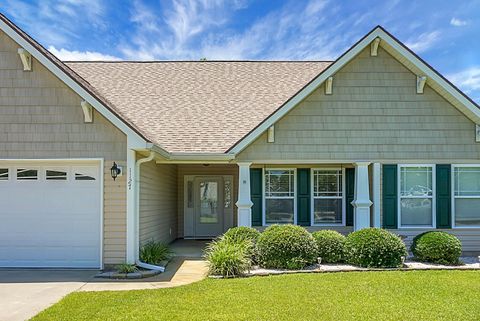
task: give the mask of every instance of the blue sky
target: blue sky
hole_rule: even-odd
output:
[[[332,0],[289,1],[265,0],[252,1],[246,0],[102,0],[1,0],[0,10],[27,32],[60,58],[66,60],[112,60],[117,59],[140,60],[197,60],[203,57],[210,59],[331,60],[336,58],[376,25],[380,24],[451,80],[475,100],[480,103],[480,0],[465,1],[459,0],[416,1],[398,0],[389,1],[359,0],[346,1]]]

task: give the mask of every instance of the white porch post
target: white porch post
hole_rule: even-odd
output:
[[[356,231],[361,229],[370,227],[370,207],[372,203],[370,199],[369,184],[368,166],[371,162],[358,162],[354,164],[355,166],[355,183],[354,200],[351,202],[354,207],[354,230]]]
[[[252,225],[251,216],[252,212],[251,208],[253,204],[251,200],[250,185],[250,167],[251,163],[241,162],[243,163],[236,163],[239,167],[239,176],[238,197],[238,201],[235,203],[238,209],[237,224],[239,226],[244,226],[251,227]]]
[[[373,211],[373,227],[379,228],[381,227],[380,222],[380,163],[373,163],[372,182],[373,186],[372,191],[372,199],[373,203],[372,207]]]

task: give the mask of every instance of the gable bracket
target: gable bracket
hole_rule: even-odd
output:
[[[32,69],[32,60],[31,55],[28,51],[23,48],[19,48],[18,51],[18,53],[21,59],[23,65],[24,71],[31,71]]]
[[[93,107],[86,101],[82,101],[81,104],[84,116],[84,122],[87,123],[92,123],[93,121]]]
[[[326,79],[325,86],[325,94],[327,95],[331,95],[333,92],[333,77],[329,77]]]
[[[272,126],[270,126],[267,132],[267,142],[270,143],[274,143],[275,141],[275,128],[273,124]]]
[[[424,87],[427,80],[427,77],[425,76],[417,76],[417,94],[423,94],[424,92]]]
[[[378,49],[381,39],[378,37],[372,41],[370,51],[371,56],[377,56],[378,54]]]

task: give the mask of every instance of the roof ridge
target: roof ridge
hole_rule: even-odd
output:
[[[141,63],[203,63],[234,63],[238,62],[253,63],[332,63],[335,61],[329,60],[209,60],[205,61],[195,60],[148,60],[144,61],[140,60],[90,60],[71,60],[73,61],[66,60],[62,60],[62,62],[67,63]]]

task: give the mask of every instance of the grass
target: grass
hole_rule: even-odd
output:
[[[393,271],[391,272],[366,272],[303,274],[233,279],[208,279],[188,286],[166,289],[117,292],[79,292],[71,294],[55,305],[36,316],[33,320],[417,320],[478,320],[480,313],[480,271]]]

